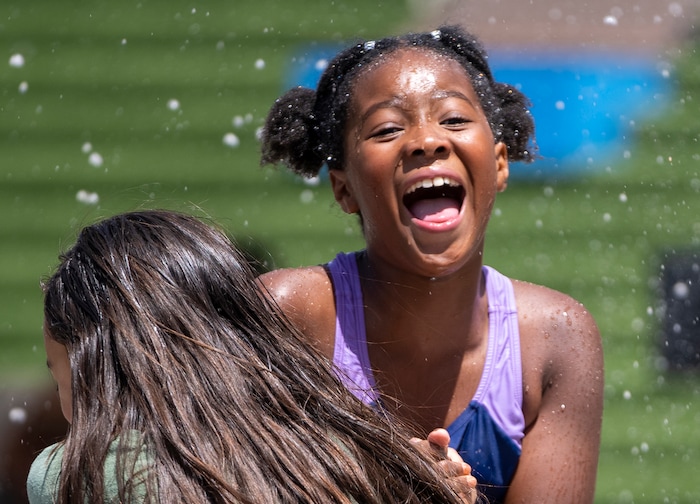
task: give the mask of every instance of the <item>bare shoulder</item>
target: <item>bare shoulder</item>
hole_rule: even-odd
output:
[[[528,332],[532,331],[548,339],[554,338],[553,343],[562,338],[567,340],[569,344],[574,340],[599,339],[598,328],[593,317],[583,304],[566,294],[543,286],[517,280],[513,280],[514,289],[518,312],[520,327]]]
[[[602,396],[603,376],[603,352],[600,334],[594,318],[582,303],[561,292],[542,286],[520,281],[513,281],[519,321],[525,394],[523,407],[528,425],[536,418],[540,410],[547,402],[547,395],[551,399],[560,394],[581,398],[594,396],[597,404]],[[580,389],[584,385],[589,387],[585,392]]]
[[[319,266],[279,269],[261,275],[258,279],[268,293],[277,303],[288,317],[301,331],[307,339],[326,355],[332,356],[333,345],[335,333],[335,310],[333,290],[329,277],[324,267]]]

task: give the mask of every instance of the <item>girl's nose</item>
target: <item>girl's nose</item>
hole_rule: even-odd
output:
[[[449,144],[443,132],[437,130],[437,128],[427,127],[419,127],[416,131],[408,147],[408,151],[411,156],[420,157],[436,157],[443,156],[448,153],[450,149]]]

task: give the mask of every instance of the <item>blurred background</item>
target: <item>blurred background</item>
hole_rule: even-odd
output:
[[[542,158],[533,165],[511,167],[512,182],[496,203],[487,241],[486,262],[510,276],[547,285],[582,300],[600,324],[606,356],[605,411],[596,503],[700,503],[696,473],[700,460],[700,105],[700,57],[695,29],[700,8],[698,0],[567,1],[549,0],[336,0],[328,3],[305,0],[153,0],[140,2],[7,0],[0,7],[0,503],[23,502],[23,480],[34,453],[66,432],[43,351],[41,279],[51,273],[60,251],[70,246],[79,228],[102,217],[137,208],[171,208],[210,218],[224,226],[270,268],[321,263],[363,245],[358,226],[337,208],[325,179],[305,182],[281,171],[259,167],[258,130],[272,101],[290,85],[313,85],[319,71],[338,47],[359,38],[376,38],[413,29],[432,29],[442,23],[462,23],[484,40],[497,77],[520,87],[532,100]]]

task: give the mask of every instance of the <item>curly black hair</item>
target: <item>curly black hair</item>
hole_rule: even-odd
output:
[[[488,56],[479,39],[457,26],[444,26],[431,32],[413,33],[371,41],[360,42],[339,53],[330,63],[322,75],[316,90],[301,87],[293,88],[276,100],[268,114],[263,130],[261,164],[283,164],[304,177],[316,176],[325,163],[331,169],[342,169],[345,126],[354,84],[360,74],[373,66],[377,60],[400,49],[413,47],[433,52],[458,62],[468,74],[492,130],[495,142],[503,142],[507,148],[509,160],[531,162],[535,159],[534,122],[529,110],[529,101],[516,87],[495,81],[488,63]]]

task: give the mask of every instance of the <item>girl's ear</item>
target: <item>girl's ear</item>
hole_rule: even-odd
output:
[[[494,147],[495,151],[497,183],[497,189],[499,193],[506,189],[509,176],[509,169],[507,147],[504,142],[497,142]]]
[[[351,187],[348,181],[346,172],[341,170],[334,169],[329,171],[329,175],[333,192],[336,200],[344,212],[351,214],[359,213],[359,206],[356,201]]]

